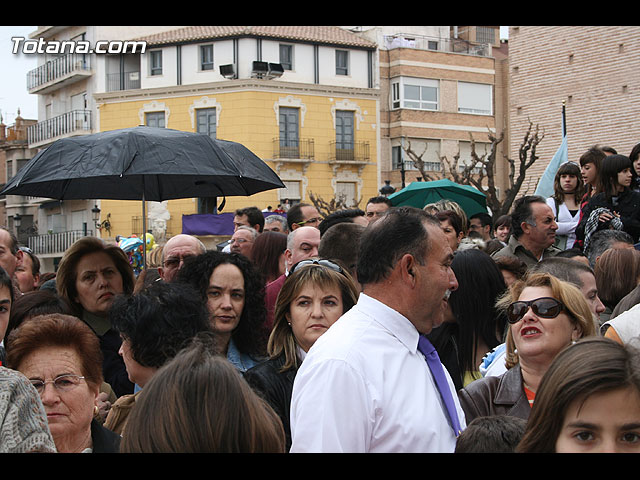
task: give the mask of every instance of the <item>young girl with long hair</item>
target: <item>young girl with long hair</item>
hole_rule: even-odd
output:
[[[584,186],[580,168],[575,162],[566,162],[560,166],[556,174],[554,182],[554,194],[545,201],[553,211],[558,227],[556,234],[556,246],[562,249],[572,248],[576,238],[575,234],[575,230],[580,220],[580,203],[584,193]]]
[[[640,237],[640,193],[634,191],[630,188],[632,180],[632,165],[630,159],[623,155],[610,155],[602,162],[599,182],[601,191],[592,197],[583,209],[582,219],[576,230],[576,237],[584,240],[586,250],[589,236],[596,231],[608,228],[615,228],[629,233],[637,244]]]

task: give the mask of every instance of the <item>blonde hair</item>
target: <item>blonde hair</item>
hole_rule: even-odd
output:
[[[561,302],[565,306],[565,310],[574,324],[581,329],[581,338],[597,334],[593,314],[581,291],[571,283],[561,280],[547,273],[531,273],[516,281],[509,289],[496,303],[499,310],[505,311],[511,303],[518,300],[523,290],[528,287],[547,287],[551,289],[552,297]],[[506,338],[506,368],[511,368],[519,362],[519,358],[515,348],[511,327],[509,323]]]
[[[433,215],[439,212],[450,210],[456,213],[460,218],[462,222],[462,231],[465,237],[468,233],[468,218],[465,212],[457,202],[451,200],[445,199],[441,199],[436,202],[426,205],[423,210]]]

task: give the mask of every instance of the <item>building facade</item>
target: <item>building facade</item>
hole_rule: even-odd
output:
[[[339,196],[350,206],[361,206],[378,190],[379,98],[376,44],[339,27],[233,27],[199,26],[188,27],[136,38],[147,43],[146,52],[138,55],[106,56],[97,59],[104,63],[105,79],[114,76],[123,79],[122,88],[106,88],[94,94],[101,131],[145,125],[205,133],[216,138],[242,143],[266,162],[279,175],[286,187],[246,197],[226,197],[224,213],[246,206],[275,207],[284,200],[310,202],[311,195],[327,201]],[[166,218],[166,235],[180,233],[182,215],[214,212],[223,199],[188,198],[164,202],[149,207]],[[132,202],[102,200],[102,214],[110,213],[112,235],[131,233]],[[139,79],[139,85],[127,84],[126,79]]]
[[[504,123],[501,117],[506,97],[502,88],[501,59],[496,56],[501,47],[498,26],[484,27],[427,27],[385,26],[381,27],[360,27],[363,37],[374,39],[379,46],[381,98],[381,149],[380,168],[381,180],[388,180],[397,191],[412,182],[423,178],[406,151],[409,147],[426,161],[426,169],[433,178],[439,178],[446,172],[444,156],[451,163],[459,154],[458,169],[471,162],[471,137],[476,143],[476,152],[480,155],[487,153],[488,133],[495,133]],[[501,167],[498,171],[498,186],[503,180]]]
[[[510,149],[513,155],[517,155],[519,144],[530,121],[544,131],[544,137],[537,150],[538,159],[528,173],[528,193],[532,193],[544,170],[560,145],[562,138],[562,104],[565,103],[569,161],[577,161],[586,150],[595,145],[614,147],[620,154],[629,155],[632,147],[640,141],[640,126],[635,118],[640,105],[640,58],[637,53],[640,48],[640,26],[511,26],[509,30],[509,84]]]

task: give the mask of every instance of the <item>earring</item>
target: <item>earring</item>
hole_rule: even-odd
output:
[[[94,416],[98,416],[99,412],[99,407],[96,405],[94,405],[94,409],[93,410]]]

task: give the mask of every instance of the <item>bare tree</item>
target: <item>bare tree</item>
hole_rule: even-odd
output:
[[[491,210],[495,218],[509,212],[525,181],[527,171],[535,162],[539,158],[536,154],[536,148],[545,136],[538,126],[529,121],[529,125],[519,147],[517,160],[504,156],[509,167],[508,180],[508,186],[499,200],[496,185],[496,163],[498,146],[504,139],[504,132],[497,136],[488,129],[488,147],[485,153],[481,155],[476,152],[476,140],[470,135],[471,161],[459,167],[460,151],[450,160],[445,156],[441,156],[442,172],[436,173],[426,170],[426,165],[422,158],[427,149],[426,146],[422,153],[418,154],[412,149],[411,142],[407,141],[407,147],[403,149],[426,181],[448,178],[459,184],[472,185],[487,195],[487,205]]]
[[[315,195],[311,192],[309,194],[309,198],[320,214],[322,218],[326,218],[328,215],[337,211],[354,208],[357,207],[348,205],[345,195],[339,195],[327,202],[319,196]],[[362,199],[362,198],[354,204],[359,205]]]

